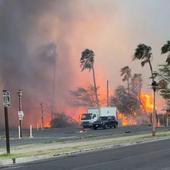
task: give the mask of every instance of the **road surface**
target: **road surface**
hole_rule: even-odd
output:
[[[170,170],[170,140],[161,140],[163,141],[152,142],[143,144],[139,144],[131,146],[116,149],[112,149],[94,152],[65,157],[46,160],[30,163],[18,165],[18,166],[3,168],[5,170],[13,170],[11,169],[20,170],[43,170],[47,169],[54,170]]]
[[[87,129],[87,131],[81,132],[81,131],[80,127],[59,128],[53,129],[35,130],[34,128],[33,133],[34,138],[29,139],[29,130],[23,130],[23,137],[22,139],[18,139],[18,137],[17,130],[11,129],[10,130],[10,134],[11,138],[10,142],[11,146],[20,145],[30,144],[37,143],[47,143],[52,142],[58,140],[70,140],[81,139],[91,137],[97,137],[101,138],[108,137],[115,137],[132,135],[148,133],[151,133],[152,126],[132,126],[130,127],[122,127],[115,129],[95,130]],[[5,132],[1,130],[0,131],[0,147],[4,147],[5,145],[5,140],[4,135],[5,137]],[[156,130],[159,131],[165,131],[169,129],[167,128],[160,128]]]

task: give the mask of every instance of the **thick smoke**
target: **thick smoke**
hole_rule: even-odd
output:
[[[10,125],[17,127],[17,113],[18,103],[17,92],[19,89],[23,90],[23,109],[25,113],[24,123],[26,127],[30,123],[34,123],[38,121],[40,117],[40,103],[44,103],[47,112],[50,112],[51,102],[55,96],[55,103],[57,103],[55,110],[56,112],[61,104],[65,102],[66,93],[69,88],[70,80],[73,74],[72,71],[72,66],[70,62],[69,50],[70,50],[66,40],[68,29],[70,24],[70,20],[74,17],[71,11],[70,1],[64,0],[22,0],[0,0],[0,89],[7,89],[11,91],[12,101],[12,105],[9,111]],[[3,118],[0,121],[0,126],[2,126],[4,122],[2,104],[0,116]],[[64,26],[59,23],[63,22]],[[56,89],[53,89],[55,84]]]

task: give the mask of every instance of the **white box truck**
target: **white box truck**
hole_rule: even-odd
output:
[[[99,108],[88,108],[87,113],[82,114],[81,121],[81,126],[84,128],[91,128],[95,129],[102,128],[104,129],[109,127],[110,128],[114,127],[115,129],[118,125],[117,116],[117,111],[116,107],[101,107]]]

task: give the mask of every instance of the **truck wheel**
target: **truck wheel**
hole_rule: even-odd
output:
[[[112,126],[115,128],[117,128],[117,125],[115,124]]]
[[[108,127],[105,125],[103,125],[103,129],[106,129]]]
[[[97,127],[93,127],[94,130],[97,130]]]

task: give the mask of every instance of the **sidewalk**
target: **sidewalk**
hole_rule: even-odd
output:
[[[126,146],[141,143],[147,142],[151,142],[157,140],[170,139],[170,131],[166,131],[168,132],[157,132],[156,136],[152,137],[150,133],[148,134],[137,135],[121,137],[115,137],[117,138],[111,136],[107,138],[103,139],[97,139],[94,137],[90,137],[86,139],[75,140],[69,141],[54,141],[49,143],[41,144],[31,144],[19,146],[12,146],[11,149],[11,154],[6,156],[5,151],[6,153],[5,148],[0,148],[0,167],[13,164],[13,162],[17,163],[21,163],[44,159],[56,157],[63,156],[80,153],[98,150],[110,148],[114,148]]]

